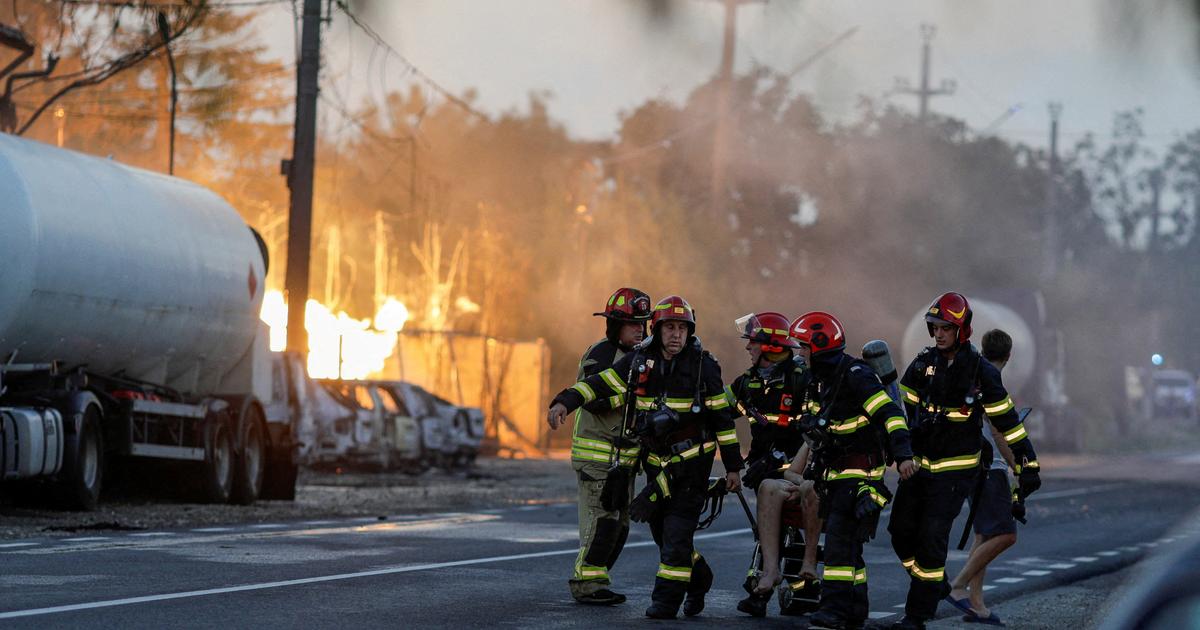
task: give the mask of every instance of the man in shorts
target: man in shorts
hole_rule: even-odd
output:
[[[947,600],[968,613],[963,616],[962,621],[1004,626],[999,617],[984,604],[983,585],[987,565],[1016,542],[1017,532],[1012,510],[1012,498],[1009,471],[1015,468],[1015,459],[1001,433],[988,422],[983,425],[983,437],[992,446],[993,460],[986,472],[987,476],[974,519],[974,541],[964,568],[954,579]],[[1002,330],[993,329],[982,337],[982,355],[1002,372],[1011,356],[1012,338]]]

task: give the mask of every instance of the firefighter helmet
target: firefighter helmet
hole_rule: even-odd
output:
[[[630,322],[642,322],[651,318],[651,304],[649,295],[637,289],[624,287],[614,292],[608,301],[603,311],[593,315],[616,320]]]
[[[694,311],[688,302],[680,296],[673,295],[665,298],[658,302],[654,308],[651,323],[651,331],[655,331],[661,322],[669,320],[675,320],[687,322],[689,329],[689,334],[695,334],[695,320]]]
[[[815,311],[800,316],[791,324],[789,332],[791,337],[801,344],[807,345],[815,355],[844,349],[846,344],[844,328],[838,319],[829,313],[819,311]]]
[[[775,312],[750,313],[736,320],[735,325],[742,338],[763,345],[765,351],[772,353],[781,353],[787,348],[796,348],[799,344],[789,336],[789,320],[782,314]]]
[[[943,294],[931,305],[925,317],[929,334],[932,338],[934,334],[934,324],[949,324],[958,328],[957,341],[961,344],[967,342],[972,333],[971,324],[973,313],[965,296],[956,292],[948,292]]]

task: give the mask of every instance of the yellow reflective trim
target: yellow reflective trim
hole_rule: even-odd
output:
[[[909,558],[901,561],[902,565],[906,570],[910,570],[915,564],[915,558]]]
[[[904,400],[912,404],[919,404],[920,398],[914,390],[905,385],[900,385],[900,389],[903,394]]]
[[[971,416],[970,412],[964,413],[959,409],[944,408],[944,412],[950,421],[961,422],[968,420]]]
[[[855,585],[867,583],[867,577],[866,568],[864,567],[855,571],[854,583]]]
[[[732,444],[737,444],[738,440],[735,429],[731,429],[729,430],[717,432],[717,442],[722,446],[726,446]]]
[[[859,493],[867,493],[871,498],[875,502],[882,507],[887,504],[887,499],[874,488],[868,485],[863,485],[859,491]]]
[[[830,481],[846,479],[863,479],[875,481],[883,478],[885,467],[880,466],[871,470],[862,469],[828,470],[825,477],[826,481]]]
[[[988,416],[993,416],[1000,415],[1006,413],[1014,408],[1014,404],[1010,396],[1006,396],[1003,400],[993,403],[984,405],[984,409]]]
[[[691,567],[674,567],[660,563],[656,576],[666,579],[686,582],[690,581],[691,573]]]
[[[944,579],[944,567],[940,567],[933,569],[926,569],[914,562],[909,572],[919,579],[926,581],[940,581]]]
[[[618,374],[612,368],[608,368],[600,373],[600,376],[609,387],[617,394],[622,394],[626,392],[627,388],[625,384]]]
[[[1004,434],[1006,442],[1011,445],[1027,437],[1027,432],[1022,423],[1018,423],[1014,428]]]
[[[890,433],[897,430],[908,430],[907,424],[904,418],[900,416],[892,416],[887,419],[885,423],[886,432]]]
[[[724,409],[730,406],[730,402],[731,398],[724,393],[722,393],[706,399],[706,406],[711,410],[717,410]]]
[[[839,423],[831,423],[828,431],[839,434],[845,434],[852,433],[869,424],[869,418],[865,416],[861,415],[854,418],[843,421]]]
[[[869,398],[864,402],[863,407],[868,415],[872,415],[880,408],[889,402],[890,398],[885,391],[881,390]]]
[[[940,472],[969,469],[979,465],[980,453],[978,452],[968,456],[960,456],[936,460],[931,460],[922,456],[918,456],[914,458],[920,467],[924,468],[933,472]]]
[[[617,408],[621,406],[625,403],[625,394],[620,394],[609,397],[608,401],[611,408]]]
[[[853,581],[855,577],[855,571],[853,567],[849,566],[833,566],[825,565],[823,572],[822,579],[828,581]]]
[[[578,580],[593,580],[608,579],[609,577],[607,570],[602,567],[595,567],[585,566],[579,568],[576,572],[575,578]]]
[[[583,447],[608,453],[612,452],[613,448],[612,445],[606,442],[583,437],[575,436],[573,440],[573,446],[579,447]]]
[[[580,381],[571,387],[583,396],[585,404],[594,401],[597,397],[595,392],[587,383]]]

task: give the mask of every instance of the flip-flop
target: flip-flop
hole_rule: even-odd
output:
[[[968,623],[977,623],[1002,627],[1006,627],[1006,624],[996,615],[994,611],[990,612],[988,617],[982,617],[972,611],[971,613],[963,616],[961,621]]]
[[[969,604],[969,598],[964,598],[956,600],[952,596],[948,595],[943,598],[943,599],[964,613],[965,615],[978,617],[977,613],[973,610]]]

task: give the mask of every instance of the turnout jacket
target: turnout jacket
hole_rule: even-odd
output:
[[[637,446],[618,450],[615,445],[622,434],[623,424],[623,408],[597,408],[594,412],[582,406],[576,412],[572,443],[572,465],[575,470],[585,472],[594,479],[604,479],[610,466],[615,463],[629,467],[633,466],[637,457]],[[577,380],[581,381],[612,367],[626,353],[619,345],[606,338],[595,343],[586,350],[579,364]]]
[[[653,410],[661,397],[667,406],[679,413],[679,426],[664,438],[644,445],[651,460],[683,458],[687,459],[719,448],[726,471],[739,471],[743,465],[734,423],[736,415],[724,388],[719,365],[712,355],[702,350],[698,339],[692,336],[681,352],[669,361],[664,359],[660,347],[656,344],[646,349],[625,354],[609,368],[587,377],[559,393],[551,403],[562,403],[569,411],[582,407],[590,411],[623,410],[627,402],[635,407],[630,413]],[[695,453],[671,453],[670,446],[690,438],[696,443]]]
[[[1023,466],[1038,469],[1036,457],[1031,441],[1016,411],[1012,400],[1002,383],[1000,371],[982,356],[970,343],[961,345],[950,362],[934,346],[924,349],[907,368],[900,382],[902,396],[914,427],[914,450],[917,462],[923,468],[934,473],[976,469],[980,464],[982,420],[985,414],[993,425],[1003,434],[1018,464],[1017,475]]]
[[[840,357],[831,361],[823,357],[814,363],[814,375],[818,383],[817,402],[829,421],[828,427],[829,445],[825,448],[832,451],[824,481],[834,481],[843,479],[882,480],[886,465],[883,456],[885,450],[895,462],[914,458],[907,424],[899,406],[887,393],[877,375],[864,361],[840,352]],[[862,464],[869,457],[873,463],[868,467]]]
[[[803,443],[803,436],[799,430],[791,426],[791,421],[808,410],[809,400],[807,389],[810,383],[807,366],[798,357],[774,364],[764,378],[755,366],[747,370],[733,381],[729,389],[730,395],[739,413],[748,419],[752,438],[749,452],[746,458],[747,462],[752,463],[769,454],[773,450],[784,453],[787,462],[794,458]],[[761,419],[752,415],[752,409],[760,415]]]

